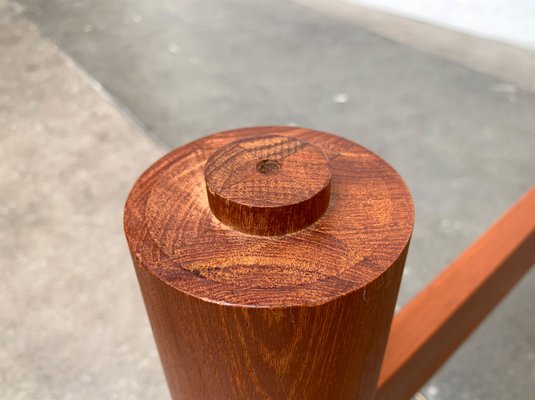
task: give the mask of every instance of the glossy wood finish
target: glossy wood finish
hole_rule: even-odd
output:
[[[400,400],[409,399],[438,369],[495,306],[530,268],[535,262],[535,186],[527,193],[485,233],[463,253],[428,286],[395,316],[389,337],[379,383],[377,400]]]
[[[328,161],[323,152],[308,143],[286,136],[267,135],[235,141],[217,151],[211,155],[205,166],[205,175],[209,204],[213,214],[222,222],[240,231],[253,234],[272,236],[298,231],[318,220],[323,214],[329,204],[331,177]]]
[[[209,136],[173,151],[151,166],[136,183],[127,201],[125,212],[125,231],[149,316],[173,399],[373,399],[379,371],[413,225],[413,207],[409,192],[399,175],[384,161],[364,148],[342,138],[306,129],[283,127],[261,127],[225,132]],[[319,197],[319,209],[328,204],[324,212],[312,209],[314,223],[292,233],[280,234],[287,229],[292,231],[304,214],[290,212],[290,220],[274,224],[257,221],[263,227],[252,236],[232,227],[252,228],[228,211],[230,220],[217,219],[210,208],[208,191],[234,205],[266,208],[270,205],[292,209],[325,192],[330,177],[330,198]],[[231,179],[239,190],[232,192],[220,182]],[[247,161],[227,161],[229,153]],[[223,168],[222,178],[216,174],[211,168]],[[261,161],[277,161],[279,165],[263,165]]]

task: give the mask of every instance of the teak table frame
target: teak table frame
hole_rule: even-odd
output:
[[[414,216],[411,196],[401,177],[382,159],[355,143],[333,135],[302,128],[278,127],[256,127],[215,134],[176,149],[151,166],[135,184],[125,206],[125,233],[173,400],[226,399],[321,399],[408,400],[425,383],[535,262],[535,186],[405,307],[393,318],[396,299],[412,232]]]

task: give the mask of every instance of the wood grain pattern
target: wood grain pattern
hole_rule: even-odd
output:
[[[373,397],[413,225],[413,209],[411,197],[401,178],[386,162],[362,147],[336,136],[301,128],[261,127],[224,132],[209,136],[172,151],[148,169],[131,190],[125,209],[125,231],[146,306],[173,399],[369,399]],[[330,195],[326,210],[311,224],[292,233],[279,234],[294,223],[279,223],[284,229],[276,228],[277,236],[272,236],[266,223],[264,236],[244,233],[217,218],[210,209],[208,190],[240,205],[292,207],[324,191],[330,173]],[[240,190],[228,192],[219,182],[234,178]],[[245,158],[246,162],[223,162],[229,153]],[[240,146],[249,146],[253,154],[241,154]],[[279,165],[257,165],[262,161],[278,161]],[[262,155],[262,140],[272,153]],[[259,169],[280,167],[280,173]],[[316,178],[310,169],[311,163],[318,168]],[[222,176],[213,169],[223,168]]]
[[[205,166],[205,177],[209,204],[213,214],[222,222],[240,231],[252,234],[271,236],[280,235],[297,231],[317,221],[324,213],[329,203],[331,176],[327,158],[321,151],[310,144],[291,137],[268,135],[239,140],[223,147],[211,155]]]
[[[535,186],[486,232],[464,252],[429,285],[395,316],[388,342],[380,378],[377,399],[384,400],[400,400],[409,399],[438,369],[495,306],[521,278],[535,262]]]

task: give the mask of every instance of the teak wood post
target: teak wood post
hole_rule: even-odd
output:
[[[174,150],[151,166],[137,181],[128,198],[125,210],[125,231],[148,314],[173,399],[189,400],[232,399],[373,399],[413,226],[413,206],[409,191],[400,177],[387,163],[363,147],[337,136],[301,128],[279,127],[262,127],[223,132],[206,137]]]

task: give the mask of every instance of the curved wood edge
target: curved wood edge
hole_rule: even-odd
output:
[[[516,284],[535,262],[535,185],[489,229],[468,248],[429,285],[395,316],[391,329],[378,385],[376,400],[400,400],[409,399],[431,377],[487,315]]]

